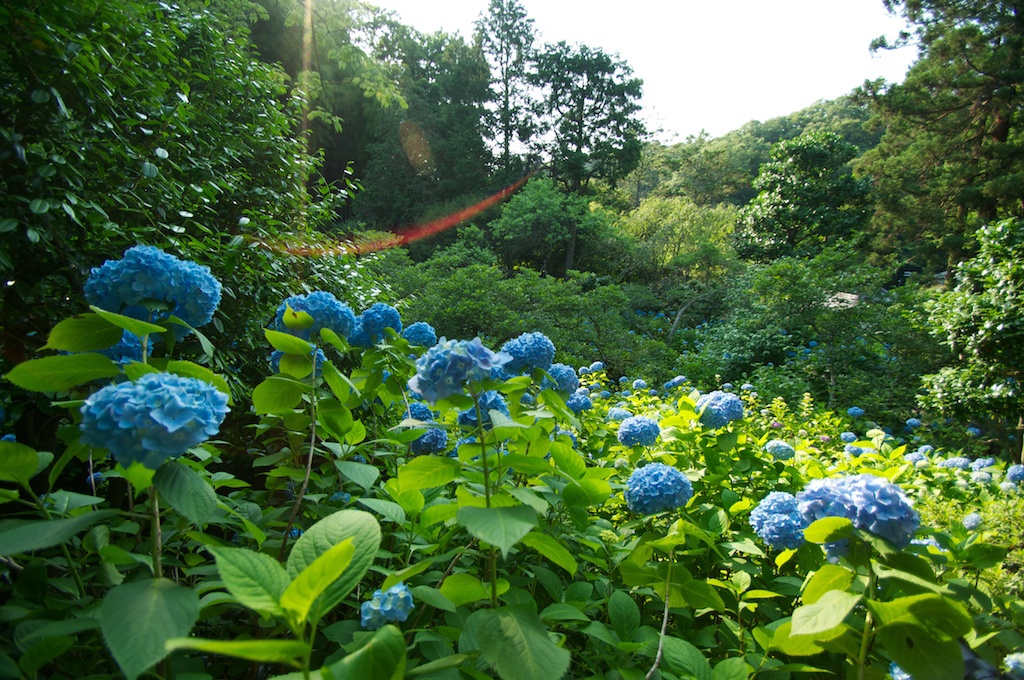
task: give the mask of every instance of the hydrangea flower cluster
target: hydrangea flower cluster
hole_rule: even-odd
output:
[[[891,662],[890,665],[889,670],[892,680],[913,680],[913,678],[905,671],[896,664],[896,662]]]
[[[593,361],[588,368],[591,373],[600,371],[605,370],[605,364],[600,361]]]
[[[618,435],[619,442],[625,446],[653,446],[657,441],[660,435],[660,427],[657,421],[645,416],[632,416],[623,420],[619,426]]]
[[[863,416],[865,412],[861,407],[854,406],[847,409],[847,414],[852,418],[858,418]]]
[[[437,337],[435,329],[429,324],[421,321],[410,324],[400,335],[412,344],[424,347],[431,347],[437,343]]]
[[[1020,464],[1015,464],[1006,469],[1006,480],[1015,484],[1024,482],[1024,465]]]
[[[972,531],[977,529],[983,524],[983,518],[978,512],[972,512],[963,518],[962,523],[966,529]]]
[[[133,362],[141,362],[143,358],[142,344],[140,338],[131,332],[124,330],[120,341],[114,346],[104,349],[98,351],[98,353],[122,365]],[[147,337],[147,354],[152,348],[152,339]]]
[[[436,453],[446,449],[448,441],[448,434],[444,429],[438,428],[429,428],[425,433],[415,440],[410,443],[410,449],[414,455],[419,455]]]
[[[724,427],[728,422],[744,418],[744,409],[741,399],[734,394],[717,390],[697,398],[696,409],[701,413],[700,422],[706,427],[713,429]]]
[[[606,418],[608,422],[622,421],[634,415],[629,411],[623,408],[617,407],[613,407],[608,410]]]
[[[905,460],[915,465],[916,466],[922,463],[927,464],[928,460],[926,456],[919,451],[913,451],[915,452],[908,453],[904,455]]]
[[[510,355],[511,359],[505,366],[505,370],[513,374],[529,371],[535,368],[547,369],[551,366],[555,352],[554,344],[543,334],[539,332],[532,332],[523,334],[506,342],[500,350]]]
[[[82,419],[80,425],[83,443],[110,450],[117,462],[126,467],[137,461],[154,471],[167,459],[174,458],[216,434],[228,410],[227,396],[208,383],[194,378],[183,377],[168,373],[149,373],[134,381],[109,385],[92,394],[81,407]]]
[[[803,531],[807,524],[799,509],[796,497],[786,492],[772,492],[766,496],[750,514],[749,521],[755,532],[770,546],[777,549],[796,549],[805,542]]]
[[[378,302],[363,312],[356,320],[350,341],[353,345],[366,348],[372,347],[382,339],[385,328],[390,328],[398,332],[402,332],[402,324],[399,312],[392,306]]]
[[[984,457],[974,460],[970,465],[970,469],[974,471],[982,470],[987,467],[994,466],[996,462],[994,457]]]
[[[592,400],[586,394],[576,393],[571,396],[566,402],[566,406],[575,413],[579,413],[591,410],[593,406]]]
[[[851,443],[857,440],[857,436],[854,432],[846,431],[840,434],[840,439],[845,443]]]
[[[844,448],[845,453],[854,458],[858,457],[866,451],[863,448],[852,444],[847,444]]]
[[[653,463],[633,471],[628,480],[625,498],[630,510],[644,515],[648,515],[681,507],[692,497],[693,492],[690,480],[681,472],[675,468],[661,463]]]
[[[355,316],[351,309],[331,293],[323,291],[315,291],[308,294],[291,296],[281,303],[277,310],[273,327],[278,331],[291,334],[306,340],[317,337],[322,329],[327,328],[342,337],[349,338],[352,334],[355,324]],[[289,328],[285,322],[285,314],[288,308],[294,311],[308,313],[313,319],[312,327],[303,329]]]
[[[580,386],[580,382],[575,369],[573,367],[560,363],[554,363],[547,369],[550,379],[545,376],[541,382],[541,389],[554,389],[557,391],[565,393],[574,393]]]
[[[383,592],[379,589],[374,592],[372,599],[362,603],[360,611],[361,617],[361,626],[368,630],[376,630],[389,622],[404,622],[408,617],[414,605],[412,593],[404,583],[400,583]]]
[[[85,296],[89,303],[107,311],[117,312],[137,319],[160,321],[173,314],[194,328],[203,326],[210,321],[221,299],[222,291],[221,284],[213,277],[209,268],[189,261],[183,261],[152,246],[136,246],[126,250],[121,260],[107,260],[102,266],[93,268],[84,288]],[[152,316],[146,305],[154,302],[167,304],[168,310]],[[186,327],[174,325],[175,336],[182,339],[190,332]]]
[[[469,341],[459,341],[442,339],[416,361],[417,372],[408,382],[408,387],[414,392],[431,404],[454,394],[461,394],[466,384],[488,378],[491,374],[492,369],[501,367],[511,360],[510,356],[503,352],[494,352],[483,346],[479,338]]]
[[[972,426],[967,428],[966,432],[968,436],[975,437],[980,437],[981,433],[980,429],[976,427]]]
[[[632,388],[635,390],[640,390],[647,389],[647,383],[643,379],[637,378],[632,383]]]
[[[426,422],[432,421],[438,414],[430,409],[428,405],[418,402],[411,402],[404,415],[404,418],[410,418]]]
[[[795,450],[790,444],[783,440],[779,439],[775,439],[770,441],[765,445],[764,450],[773,456],[777,460],[791,460],[795,455]]]
[[[939,467],[966,470],[970,467],[970,461],[968,458],[961,456],[955,456],[938,463]]]
[[[686,382],[687,378],[682,375],[677,375],[665,383],[664,382],[663,388],[666,390],[671,390],[676,388],[682,385]]]
[[[511,416],[507,402],[502,394],[493,390],[489,390],[480,395],[479,400],[479,406],[485,428],[490,428],[492,425],[490,411],[495,410],[506,416]],[[477,412],[474,406],[459,413],[458,418],[458,424],[465,427],[475,428],[478,424]]]
[[[920,523],[920,518],[901,489],[884,478],[865,473],[854,476],[812,480],[797,496],[801,512],[808,524],[823,517],[834,516],[849,518],[857,528],[865,530],[884,538],[901,548],[907,545]]]
[[[1024,652],[1016,652],[1007,655],[1003,660],[1003,664],[1007,672],[1019,675],[1024,675]]]

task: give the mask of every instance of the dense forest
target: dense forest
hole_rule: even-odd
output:
[[[474,35],[422,34],[368,3],[224,0],[169,5],[127,0],[64,4],[39,0],[4,5],[0,170],[3,361],[16,364],[40,346],[46,329],[65,311],[52,302],[79,292],[90,267],[140,241],[192,256],[226,278],[232,314],[217,318],[216,332],[234,348],[213,361],[237,375],[258,374],[258,329],[285,291],[328,287],[358,308],[383,300],[451,337],[482,337],[498,344],[527,328],[548,334],[567,364],[603,361],[611,373],[665,380],[681,373],[702,388],[749,381],[792,402],[807,393],[831,408],[859,402],[890,425],[922,411],[984,427],[998,447],[1019,427],[1022,330],[1019,253],[1024,205],[1021,70],[1024,33],[1017,3],[884,2],[914,29],[899,39],[917,44],[919,56],[902,83],[867,82],[846,96],[712,138],[704,133],[670,145],[652,141],[641,120],[642,85],[623,56],[582,44],[542,43],[518,1],[494,0],[482,7]]]

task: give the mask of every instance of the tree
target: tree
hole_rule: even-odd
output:
[[[1004,218],[1024,216],[1024,117],[1020,114],[1024,96],[1021,86],[1021,66],[1024,61],[1024,23],[1020,3],[998,0],[968,3],[950,0],[886,0],[886,6],[912,23],[920,55],[902,84],[867,83],[863,91],[875,108],[875,124],[885,130],[880,145],[865,157],[858,170],[871,175],[880,205],[873,225],[879,244],[893,250],[906,243],[923,244],[924,255],[950,269],[973,250],[972,237],[979,226]],[[878,40],[875,47],[889,47],[885,40]]]
[[[941,295],[931,309],[930,317],[934,334],[941,338],[959,360],[957,364],[925,377],[926,394],[921,399],[922,403],[946,413],[970,419],[989,417],[1024,431],[1024,392],[1020,389],[1024,376],[1024,232],[1024,220],[1004,220],[980,229],[977,234],[980,249],[978,255],[957,267],[955,288]]]
[[[527,72],[533,53],[534,34],[533,23],[518,0],[491,0],[487,12],[476,23],[477,34],[484,53],[487,57],[493,73],[494,104],[492,132],[500,148],[499,165],[505,180],[521,172],[521,161],[513,155],[513,146],[518,143],[525,144],[531,133],[530,99]]]
[[[760,261],[769,261],[785,255],[812,255],[823,247],[850,236],[868,220],[867,206],[868,184],[851,176],[846,164],[856,155],[856,148],[833,132],[814,132],[780,142],[771,149],[772,161],[762,166],[754,186],[761,193],[742,211],[736,249],[741,256]]]

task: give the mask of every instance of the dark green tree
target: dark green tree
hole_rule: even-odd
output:
[[[856,154],[857,149],[833,132],[812,132],[777,144],[771,149],[772,161],[762,166],[753,187],[761,193],[743,209],[737,234],[737,251],[743,257],[759,261],[769,261],[785,255],[812,255],[825,246],[849,237],[866,223],[868,216],[868,184],[850,175],[847,164]]]
[[[864,90],[876,110],[875,123],[885,131],[880,146],[866,155],[859,169],[872,177],[880,207],[872,224],[878,247],[894,250],[909,243],[940,267],[951,268],[973,250],[973,234],[982,225],[1004,218],[1024,216],[1024,93],[1021,86],[1024,61],[1024,11],[1019,2],[992,0],[971,3],[948,0],[886,0],[886,6],[912,23],[920,55],[902,84],[866,83]],[[878,40],[875,47],[888,47],[886,40]]]

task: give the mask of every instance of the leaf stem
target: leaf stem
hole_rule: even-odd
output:
[[[871,609],[867,608],[858,659],[858,672],[857,676],[858,680],[864,680],[867,676],[867,657],[873,623],[873,619]],[[874,592],[875,576],[869,561],[868,568],[868,581],[865,593],[866,602]]]
[[[664,649],[664,642],[666,635],[669,616],[669,609],[672,568],[674,557],[674,547],[669,552],[669,559],[667,573],[665,583],[663,619],[659,637],[659,643],[654,663],[652,667],[645,676],[645,680],[651,680],[659,667],[663,657]]]
[[[317,435],[317,423],[318,403],[316,387],[317,372],[316,367],[317,348],[314,344],[313,353],[313,367],[310,378],[312,419],[311,417],[309,448],[304,474],[303,481],[298,492],[287,524],[285,528],[278,556],[279,561],[283,560],[291,530],[301,508],[302,502],[309,483],[314,455]]]
[[[152,514],[152,528],[153,542],[152,549],[153,569],[155,578],[160,578],[163,576],[162,569],[162,531],[159,514],[160,513],[158,496],[158,492],[155,486],[151,488]]]

